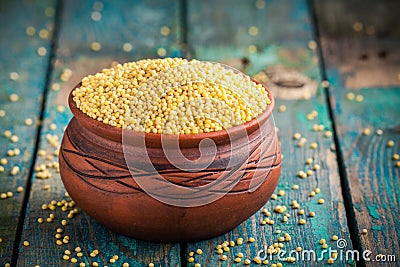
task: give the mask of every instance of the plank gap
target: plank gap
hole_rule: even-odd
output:
[[[340,147],[340,143],[338,138],[337,125],[334,115],[332,104],[330,100],[331,96],[330,86],[323,88],[325,89],[325,93],[329,116],[332,123],[333,137],[338,165],[338,170],[340,178],[341,188],[349,231],[350,236],[354,249],[358,251],[363,251],[361,241],[358,235],[358,226],[353,206],[348,178],[346,171],[344,158]],[[314,3],[315,0],[308,0],[307,3],[313,27],[312,29],[314,37],[318,47],[316,52],[320,61],[319,65],[321,76],[324,81],[327,80],[327,75],[325,62],[322,50],[321,40],[318,25],[318,20]],[[356,264],[363,267],[367,265],[366,264],[362,256]]]

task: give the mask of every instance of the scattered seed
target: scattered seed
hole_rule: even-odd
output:
[[[9,78],[12,80],[18,80],[19,78],[19,74],[16,72],[12,72],[9,74]]]
[[[161,47],[157,49],[157,55],[161,57],[162,57],[166,56],[167,52],[167,50],[165,48]]]
[[[346,94],[346,99],[350,101],[355,99],[355,94],[351,92],[350,92]]]
[[[278,109],[279,112],[283,112],[286,111],[286,106],[284,105],[280,105]]]
[[[362,102],[364,99],[363,95],[356,95],[355,100],[357,102]]]
[[[377,135],[379,136],[383,134],[383,130],[381,129],[377,129],[376,132]]]
[[[47,49],[44,47],[39,47],[37,50],[37,54],[40,56],[45,56],[47,53]]]
[[[19,100],[19,96],[17,94],[13,93],[14,94],[9,95],[9,99],[11,102],[15,102]]]
[[[325,200],[324,202],[324,199],[321,198],[318,200],[318,204],[324,204]]]
[[[315,50],[317,47],[317,42],[313,40],[312,40],[308,42],[308,48],[312,50]]]
[[[300,219],[299,222],[300,225],[304,225],[306,223],[305,219]]]
[[[330,84],[329,81],[325,80],[321,82],[321,86],[325,88],[328,88]]]
[[[27,26],[25,31],[27,35],[32,36],[34,35],[36,31],[34,27],[32,26]]]
[[[332,132],[330,131],[325,131],[324,133],[324,137],[328,138],[332,137]]]
[[[28,247],[30,245],[29,241],[25,241],[27,240],[23,241],[23,246]]]
[[[167,36],[169,35],[171,31],[169,27],[165,26],[164,26],[160,28],[160,34],[163,36]]]
[[[292,186],[293,191],[294,190],[298,190],[299,188],[300,187],[296,184]]]
[[[363,24],[360,22],[355,22],[353,25],[353,30],[356,32],[361,32],[363,29]]]
[[[49,36],[49,31],[47,29],[43,29],[39,31],[39,37],[42,39],[47,39]]]
[[[365,228],[363,228],[361,232],[363,234],[367,234],[368,232],[369,231]]]
[[[204,253],[203,252],[201,249],[197,249],[196,252],[199,256],[200,255]]]
[[[340,238],[336,235],[333,235],[332,238],[333,241],[336,241]]]
[[[101,13],[97,11],[93,11],[91,14],[91,19],[94,21],[100,21],[102,17]]]
[[[396,143],[392,140],[390,140],[387,142],[387,146],[389,147],[393,147],[395,144]]]
[[[318,148],[318,144],[315,142],[314,142],[310,144],[310,148],[313,149],[314,149]]]
[[[253,237],[249,237],[248,242],[253,243],[255,240]]]
[[[95,41],[91,43],[91,50],[95,52],[97,52],[101,50],[101,44],[99,42]]]
[[[128,52],[132,51],[133,47],[131,43],[124,43],[123,46],[123,51]]]
[[[370,129],[366,128],[364,128],[362,134],[366,136],[370,135],[371,131]]]
[[[293,135],[293,139],[297,140],[301,138],[301,134],[300,133],[296,133]]]
[[[249,27],[248,31],[249,35],[253,36],[258,35],[258,28],[256,26],[253,26]]]

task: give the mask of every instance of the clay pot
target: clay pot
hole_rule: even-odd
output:
[[[61,178],[69,194],[82,210],[99,222],[115,232],[139,239],[158,242],[171,242],[192,241],[210,238],[225,233],[241,223],[257,211],[268,201],[278,182],[281,166],[280,147],[270,118],[274,105],[274,98],[268,93],[272,102],[265,111],[256,118],[240,127],[210,133],[181,135],[143,134],[106,125],[83,114],[76,106],[71,93],[69,97],[69,105],[74,116],[65,131],[59,155]],[[166,153],[163,147],[178,142],[180,149],[175,148],[184,156],[184,160],[192,160],[191,170],[184,170],[171,163],[171,153]],[[211,139],[216,146],[204,146],[201,152],[198,147],[201,141],[207,138]],[[188,194],[180,196],[181,190],[196,190],[201,188],[200,192],[194,191],[193,198],[187,198]],[[229,160],[232,156],[239,162],[234,166],[229,166]],[[136,139],[144,141],[146,145],[137,144]],[[150,159],[152,169],[146,167]],[[162,196],[163,192],[167,192],[168,196]],[[172,159],[175,153],[172,147]],[[182,160],[177,155],[177,161]],[[203,167],[208,160],[208,165]]]

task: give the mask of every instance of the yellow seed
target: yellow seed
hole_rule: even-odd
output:
[[[350,92],[346,94],[346,99],[350,101],[355,99],[355,94]]]
[[[360,22],[355,22],[353,25],[353,30],[356,32],[361,32],[363,29],[363,24]]]
[[[126,263],[123,263],[122,267],[129,267],[130,266],[129,263],[125,262]]]
[[[278,109],[279,112],[283,112],[286,111],[286,106],[284,105],[280,105]]]
[[[371,131],[370,129],[366,128],[365,128],[362,133],[362,134],[366,136],[369,135],[370,135]]]
[[[1,193],[0,195],[0,199],[6,199],[7,198],[7,194],[5,193]]]
[[[300,133],[296,133],[292,136],[294,137],[292,138],[297,140],[301,138],[301,134]]]
[[[320,169],[320,165],[319,164],[315,164],[313,167],[313,170],[316,171]]]
[[[324,204],[325,200],[324,202],[324,199],[321,198],[318,200],[318,204]]]
[[[262,262],[260,257],[259,256],[255,256],[253,259],[254,262],[258,264],[262,264],[260,263]]]
[[[324,239],[320,239],[319,242],[321,245],[326,243],[326,240]]]
[[[298,190],[299,188],[300,187],[296,184],[295,183],[292,187],[293,190]]]
[[[397,161],[395,164],[395,166],[399,168],[400,166],[400,161]]]
[[[0,173],[4,172],[4,170],[5,170],[3,166],[0,166]]]
[[[332,238],[333,241],[336,241],[340,238],[336,235],[333,235]]]
[[[19,193],[23,192],[24,188],[22,186],[18,186],[17,189],[18,194]]]
[[[310,148],[312,149],[316,149],[318,146],[319,145],[315,142],[314,142],[310,144]]]
[[[376,132],[376,134],[380,136],[381,135],[383,134],[383,130],[381,129],[377,129]]]
[[[101,45],[100,43],[95,41],[96,42],[92,42],[91,45],[91,50],[97,52],[101,50]]]
[[[12,80],[18,80],[19,76],[20,75],[16,72],[12,72],[9,74],[9,78]]]
[[[306,222],[305,219],[300,219],[299,222],[300,225],[306,224],[304,223]]]
[[[248,242],[253,243],[255,240],[253,237],[249,237]]]
[[[326,243],[322,245],[322,248],[325,249],[328,247],[328,243],[327,245]]]
[[[14,93],[9,95],[9,99],[11,102],[15,102],[19,100],[19,96],[16,94]]]
[[[234,262],[239,263],[241,262],[241,258],[237,257],[234,259]]]
[[[333,264],[334,263],[334,259],[332,258],[328,258],[327,263],[329,264]]]
[[[123,46],[123,51],[128,52],[130,52],[133,48],[132,44],[130,43],[124,43]]]
[[[279,196],[284,196],[285,195],[285,191],[283,190],[279,190],[278,193]]]
[[[364,98],[362,95],[356,95],[355,99],[357,103],[358,102],[362,102]]]
[[[314,189],[314,191],[316,194],[320,193],[320,187],[319,189],[318,187]]]
[[[72,258],[70,259],[71,263],[76,263],[77,261],[77,259],[76,258]]]
[[[49,37],[49,31],[46,29],[41,29],[39,32],[39,36],[41,39],[45,39]]]
[[[237,255],[237,257],[242,258],[244,257],[243,253],[239,252]]]
[[[93,261],[92,266],[97,267],[100,265],[96,262],[94,262]]]
[[[299,252],[303,251],[302,250],[302,248],[300,247],[296,247],[296,251]]]
[[[315,50],[317,48],[317,44],[316,41],[312,40],[308,42],[308,48],[312,50]]]
[[[21,169],[17,166],[14,166],[11,170],[11,172],[10,172],[12,176],[14,176],[18,174],[20,170]]]
[[[27,35],[32,36],[34,35],[36,31],[34,27],[32,26],[28,26],[25,31]]]
[[[298,211],[298,213],[299,215],[303,215],[304,214],[304,210],[302,209]]]
[[[312,190],[309,194],[310,197],[314,197],[315,196],[315,192],[313,191]]]
[[[161,26],[160,33],[160,34],[164,36],[168,36],[169,35],[171,31],[169,27],[165,26],[163,26],[162,28]]]
[[[276,200],[277,199],[277,195],[276,194],[272,194],[271,197],[271,199]]]
[[[368,232],[368,230],[364,228],[365,229],[362,229],[361,233],[363,234],[367,234]]]
[[[45,56],[47,53],[47,49],[44,47],[39,47],[37,50],[37,54],[40,56]]]
[[[244,262],[245,265],[248,265],[252,262],[248,259],[245,259]]]
[[[67,255],[63,255],[63,259],[67,261],[71,258]]]
[[[258,28],[254,26],[250,26],[252,27],[249,27],[248,31],[249,35],[254,36],[258,34]]]
[[[91,19],[94,21],[100,21],[102,17],[101,13],[97,11],[93,11],[91,14]]]
[[[393,140],[389,140],[387,143],[388,148],[389,147],[393,147],[395,143]]]
[[[324,137],[328,138],[332,137],[332,132],[330,131],[325,131],[324,133]]]
[[[399,160],[400,159],[400,155],[398,154],[393,154],[392,159],[395,160]],[[3,164],[2,162],[1,164]]]
[[[257,47],[254,45],[249,45],[247,49],[249,53],[256,53],[257,51]]]
[[[23,244],[26,248],[27,247],[31,244],[29,242],[25,240],[24,242],[23,240]]]
[[[199,256],[200,255],[204,253],[203,252],[201,249],[197,249],[196,252]]]
[[[194,263],[194,258],[193,257],[189,257],[188,260],[188,262],[192,263],[193,261]]]
[[[329,87],[330,84],[329,81],[325,80],[321,82],[321,86],[325,88]]]

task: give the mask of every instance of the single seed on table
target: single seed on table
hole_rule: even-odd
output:
[[[300,215],[303,215],[305,211],[303,210],[305,209],[302,209],[298,211],[299,216]]]
[[[13,197],[13,193],[9,191],[6,193],[6,194],[8,198],[12,198]]]
[[[27,27],[26,28],[25,33],[30,36],[33,36],[34,35],[36,31],[34,27],[33,26],[29,26]]]
[[[47,49],[44,47],[39,47],[37,50],[37,54],[40,56],[45,56],[47,53]]]
[[[354,100],[355,96],[355,94],[351,92],[350,92],[346,94],[346,99],[352,101],[350,100]]]
[[[313,159],[311,158],[307,158],[306,160],[306,164],[312,164],[313,163]]]
[[[299,252],[303,251],[302,250],[302,248],[300,247],[296,247],[296,251]]]
[[[161,47],[157,49],[157,53],[160,57],[164,57],[167,53],[167,50],[164,48]]]
[[[376,132],[376,134],[380,136],[381,135],[383,134],[383,130],[381,129],[377,129]]]
[[[230,242],[229,240],[229,245],[230,247],[234,247],[235,246],[235,242],[231,240]]]
[[[360,22],[355,22],[353,25],[353,30],[356,32],[361,32],[363,29],[363,24]]]
[[[236,241],[237,245],[242,245],[243,243],[243,238],[238,238]]]
[[[93,11],[91,14],[91,19],[94,21],[100,21],[102,17],[101,13],[97,11]]]
[[[309,194],[310,197],[314,197],[315,196],[315,192],[313,191],[312,190]]]
[[[261,262],[265,265],[269,264],[269,261],[268,260],[264,260]]]
[[[97,267],[100,265],[96,262],[94,262],[93,261],[92,266]]]
[[[309,176],[313,175],[314,171],[313,173],[313,170],[307,170],[307,173],[306,171],[307,176]]]
[[[308,48],[312,50],[315,50],[317,47],[317,42],[313,40],[312,40],[308,42]]]
[[[4,172],[4,167],[2,166],[0,166],[0,173]]]
[[[196,252],[199,256],[200,255],[204,253],[203,252],[201,249],[197,249]]]
[[[278,107],[278,111],[281,112],[282,112],[286,111],[286,106],[285,105],[281,105]]]
[[[41,39],[45,39],[49,37],[49,31],[46,29],[41,29],[39,32],[39,36]]]
[[[315,164],[313,167],[314,170],[316,171],[320,169],[320,165],[319,164]]]
[[[122,267],[129,267],[130,266],[129,263],[125,262],[126,263],[123,263]]]
[[[319,242],[321,245],[326,243],[326,240],[324,239],[320,239]]]
[[[70,261],[72,263],[76,263],[77,261],[77,259],[75,258],[71,258]]]
[[[316,149],[318,146],[319,145],[315,142],[314,142],[310,144],[310,148],[312,149]]]
[[[329,87],[330,83],[328,82],[330,81],[324,80],[321,82],[321,86],[325,88]]]
[[[101,50],[101,44],[98,42],[95,41],[91,43],[91,49],[92,51],[97,52]]]
[[[169,27],[165,26],[164,26],[160,28],[160,34],[163,36],[167,36],[169,35],[171,31]]]
[[[132,44],[127,42],[128,43],[124,43],[123,46],[123,51],[128,52],[130,52],[133,48]]]
[[[271,197],[271,199],[276,200],[277,199],[277,195],[276,194],[272,194]]]
[[[85,267],[87,265],[84,263],[80,263],[79,267],[80,266],[81,267]]]
[[[368,232],[368,230],[364,228],[365,229],[362,229],[361,233],[363,234],[367,234]]]
[[[392,159],[395,160],[399,160],[400,159],[400,155],[398,154],[393,154]],[[2,162],[2,164],[3,164],[3,163]]]
[[[395,166],[399,168],[400,166],[400,161],[397,161],[395,164]]]
[[[258,264],[262,264],[260,263],[262,262],[260,257],[259,256],[255,256],[253,259],[254,262]]]
[[[278,193],[279,196],[284,196],[285,195],[285,191],[283,190],[279,190]]]
[[[333,264],[334,263],[334,259],[332,258],[328,258],[327,263],[329,264]]]
[[[59,83],[54,83],[51,85],[51,89],[54,91],[59,91],[61,87]]]
[[[307,177],[307,174],[303,171],[299,171],[297,174],[298,177],[303,178],[303,179]]]
[[[18,80],[19,76],[20,75],[16,72],[12,72],[9,74],[9,78],[12,80]]]
[[[248,31],[249,35],[254,36],[258,34],[258,28],[256,26],[253,26],[249,27]]]
[[[299,222],[300,225],[306,224],[304,223],[306,222],[305,219],[300,219]]]
[[[30,245],[30,243],[29,242],[25,240],[24,242],[23,240],[23,245],[26,247]]]
[[[333,235],[332,238],[333,241],[336,241],[340,238],[336,235]]]
[[[314,189],[314,191],[316,194],[320,193],[320,187],[319,189],[318,187]]]
[[[201,264],[197,263],[196,262],[195,267],[201,267]]]
[[[220,255],[219,258],[222,262],[223,261],[227,260],[227,255]]]
[[[325,200],[324,202],[324,199],[321,198],[318,200],[318,204],[324,204]]]
[[[6,114],[5,110],[1,110],[0,108],[0,117],[4,117]]]
[[[237,257],[242,258],[244,257],[243,253],[239,252],[237,255]]]
[[[188,260],[189,264],[190,263],[194,262],[194,258],[193,257],[189,257]]]
[[[19,100],[19,96],[16,94],[14,93],[9,95],[9,99],[11,102],[15,102]]]
[[[324,133],[324,137],[328,138],[332,137],[332,132],[330,131],[325,131]]]
[[[248,242],[253,243],[255,240],[253,237],[249,237]]]
[[[24,188],[22,186],[18,186],[17,189],[18,194],[19,193],[23,192]]]
[[[364,98],[363,95],[356,95],[355,100],[357,102],[362,102]]]
[[[28,126],[32,125],[33,124],[33,120],[31,118],[27,118],[24,120],[24,124]]]
[[[10,130],[6,130],[7,131],[4,131],[3,135],[5,135],[3,136],[7,138],[11,137],[12,133]]]
[[[81,252],[81,248],[79,246],[75,248],[75,252]]]
[[[57,125],[53,123],[51,123],[49,127],[51,130],[56,130],[57,129]]]
[[[257,51],[257,47],[256,46],[252,44],[253,45],[249,45],[248,48],[248,52],[251,53],[256,53]]]
[[[245,265],[248,265],[252,262],[248,259],[245,259],[244,262]]]
[[[301,134],[300,133],[296,133],[292,136],[294,137],[292,138],[297,140],[301,138]]]
[[[366,128],[364,128],[362,132],[362,134],[366,136],[370,135],[371,131],[370,129]]]
[[[67,261],[68,260],[71,258],[67,255],[63,255],[63,259]]]
[[[238,263],[241,262],[241,258],[237,257],[234,259],[234,262]]]
[[[328,246],[328,244],[324,243],[322,246],[323,249],[326,249]]]
[[[298,190],[299,188],[300,187],[296,184],[295,183],[292,187],[293,190]]]
[[[393,147],[395,144],[396,143],[392,140],[390,140],[387,142],[387,146],[389,147]]]

